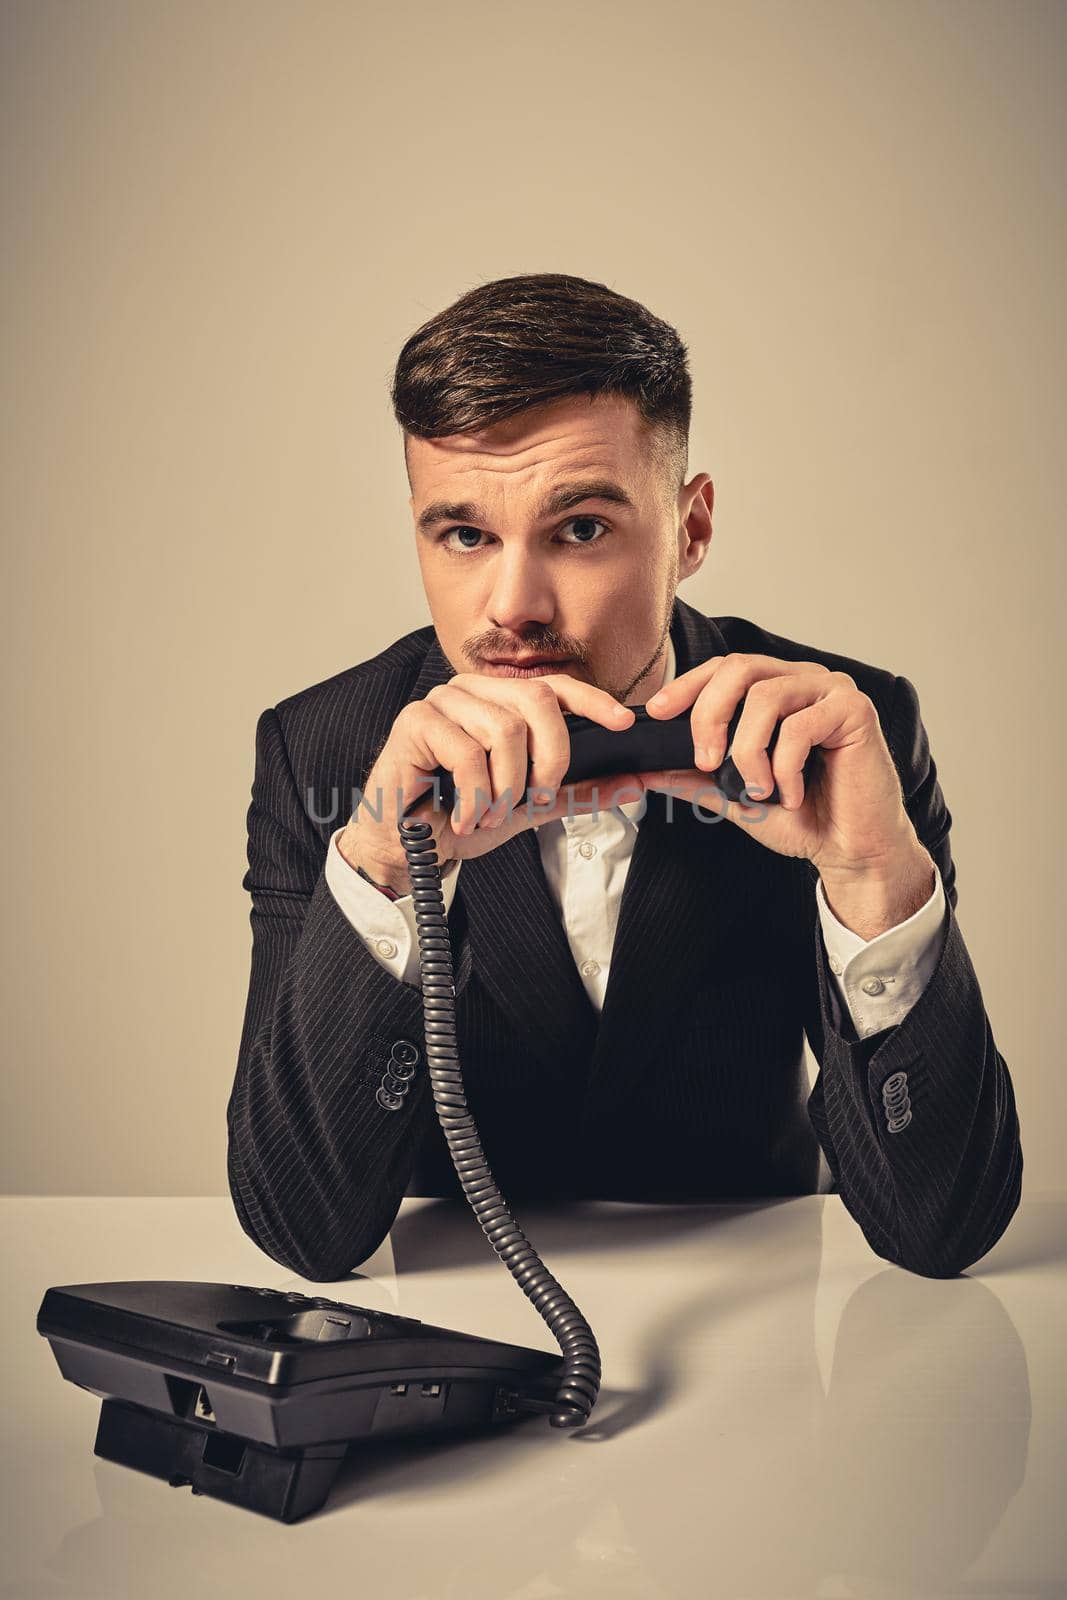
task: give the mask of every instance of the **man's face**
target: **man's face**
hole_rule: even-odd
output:
[[[643,704],[660,685],[665,664],[664,651],[676,586],[699,567],[710,543],[713,488],[707,473],[698,474],[675,495],[665,479],[648,425],[627,396],[583,395],[544,405],[476,434],[407,440],[407,463],[421,574],[442,651],[457,671],[516,677],[494,661],[552,657],[550,664],[524,670],[523,676],[565,673],[602,687],[623,703]]]

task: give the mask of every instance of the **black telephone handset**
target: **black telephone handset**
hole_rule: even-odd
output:
[[[695,763],[689,710],[669,719],[653,718],[643,705],[632,707],[636,720],[627,729],[609,730],[591,719],[572,713],[564,713],[571,749],[571,760],[559,786],[560,790],[590,778],[624,772],[690,770]],[[743,701],[729,722],[727,736],[727,754],[719,767],[705,775],[709,791],[716,788],[727,801],[747,800],[745,781],[729,753],[743,707]],[[451,807],[455,793],[451,772],[439,766],[431,776],[445,807]],[[780,798],[777,784],[773,784],[769,795],[759,797],[758,804],[777,804]],[[814,751],[803,766],[805,782],[812,776],[817,758]],[[780,726],[776,724],[766,747],[769,754],[774,752]],[[424,806],[428,796],[424,793],[408,810]],[[527,765],[527,788],[532,769]]]
[[[206,1283],[124,1282],[50,1288],[38,1313],[38,1331],[48,1338],[64,1377],[104,1398],[94,1452],[99,1456],[289,1522],[321,1506],[350,1444],[383,1434],[483,1426],[542,1411],[560,1429],[585,1424],[598,1396],[602,1368],[596,1338],[581,1312],[545,1266],[513,1218],[492,1176],[465,1098],[457,1041],[451,943],[432,828],[412,813],[428,799],[423,793],[397,824],[409,869],[419,947],[427,1061],[435,1108],[463,1191],[489,1241],[551,1329],[562,1355],[503,1344],[303,1293]],[[689,714],[656,720],[638,706],[631,728],[613,732],[581,716],[566,714],[572,755],[563,784],[629,771],[690,770],[694,763]],[[748,798],[730,756],[706,780],[729,799]],[[440,793],[454,799],[451,776],[439,769]],[[760,804],[777,801],[777,787]]]

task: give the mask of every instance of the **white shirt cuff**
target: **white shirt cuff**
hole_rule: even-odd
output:
[[[816,886],[816,900],[824,943],[837,994],[848,1012],[860,1039],[901,1022],[925,988],[936,967],[941,947],[941,934],[947,911],[942,881],[935,862],[933,891],[928,901],[909,918],[868,941],[843,925],[830,910],[820,878]]]
[[[349,923],[381,966],[402,981],[422,988],[414,903],[411,893],[392,901],[359,874],[341,854],[337,841],[345,829],[339,827],[330,838],[325,865],[325,880],[332,896]],[[454,898],[460,862],[452,861],[442,870],[442,893],[447,914]]]

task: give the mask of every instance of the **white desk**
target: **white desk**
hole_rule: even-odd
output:
[[[3,1201],[7,1264],[3,1595],[23,1600],[144,1600],[345,1596],[386,1600],[615,1600],[934,1597],[1049,1597],[1067,1594],[1067,1445],[1064,1365],[1067,1325],[1067,1201],[1027,1199],[998,1247],[961,1280],[924,1280],[876,1259],[836,1196],[684,1208],[594,1204],[559,1212],[517,1207],[519,1223],[591,1323],[602,1350],[604,1385],[588,1426],[567,1434],[537,1416],[477,1440],[382,1443],[345,1466],[322,1512],[289,1527],[94,1457],[99,1399],[63,1380],[34,1318],[46,1287],[114,1279],[172,1278],[310,1288],[262,1255],[240,1231],[228,1199],[14,1198]],[[387,1242],[357,1277],[308,1291],[552,1351],[549,1331],[495,1255],[463,1202],[407,1200]]]

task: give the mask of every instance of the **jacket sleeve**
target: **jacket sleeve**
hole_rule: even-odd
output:
[[[812,1008],[806,1029],[819,1069],[806,1107],[841,1199],[878,1256],[930,1278],[954,1276],[986,1254],[1001,1237],[1020,1200],[1023,1163],[1013,1088],[1005,1060],[997,1049],[978,982],[956,916],[958,896],[949,839],[952,818],[943,798],[913,684],[898,676],[885,733],[901,780],[905,806],[918,836],[937,864],[945,891],[946,913],[939,957],[930,981],[900,1023],[859,1041],[849,1019],[831,1002],[831,976],[817,914],[813,928],[818,1013]]]
[[[272,1258],[310,1280],[335,1281],[374,1252],[394,1222],[422,1138],[435,1115],[426,1066],[421,990],[401,981],[378,962],[337,905],[324,878],[326,847],[300,800],[277,711],[266,710],[257,724],[255,770],[248,819],[248,870],[242,885],[251,893],[251,974],[235,1078],[227,1109],[229,1187],[239,1221],[247,1234]],[[390,1110],[375,1098],[398,1039],[416,1045],[418,1060],[399,1109]]]

